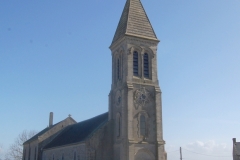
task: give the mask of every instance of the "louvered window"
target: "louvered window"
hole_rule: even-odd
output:
[[[141,136],[145,136],[146,134],[146,120],[144,115],[141,115],[140,118],[140,134]]]
[[[144,76],[145,78],[149,78],[149,58],[147,53],[144,53]]]
[[[133,74],[134,76],[138,76],[138,52],[136,51],[134,51],[133,56]]]

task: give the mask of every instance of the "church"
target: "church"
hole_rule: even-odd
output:
[[[157,69],[157,48],[159,41],[148,18],[140,0],[127,0],[110,47],[112,58],[112,80],[111,89],[109,95],[109,107],[108,112],[98,115],[90,119],[80,122],[76,122],[71,116],[53,125],[53,112],[50,113],[49,126],[24,143],[23,152],[23,160],[167,160],[167,154],[164,149],[165,141],[163,140],[162,117],[162,106],[161,91],[158,80]]]

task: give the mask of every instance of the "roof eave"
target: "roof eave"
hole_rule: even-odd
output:
[[[161,41],[156,38],[153,38],[139,35],[127,33],[124,35],[128,36],[137,37],[135,38],[140,38],[148,40],[152,40],[158,42],[159,42]]]
[[[70,146],[75,145],[83,144],[87,141],[85,140],[82,141],[74,143],[67,144],[53,147],[47,148],[43,148],[43,151],[48,150],[59,148]]]
[[[126,34],[111,44],[109,47],[111,50],[120,42],[127,37],[131,37],[140,38],[145,40],[149,40],[154,41],[158,43],[161,41],[156,38],[147,37],[134,34],[124,33]]]

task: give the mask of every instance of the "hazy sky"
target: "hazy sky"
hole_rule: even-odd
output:
[[[111,53],[109,48],[126,0],[46,0],[36,1],[0,0],[0,126],[0,156],[4,154],[9,146],[22,130],[41,130],[48,125],[49,112],[54,112],[54,123],[64,119],[70,114],[78,122],[108,111],[108,96],[111,84]],[[179,147],[183,146],[183,158],[190,160],[232,160],[232,138],[236,137],[240,142],[240,122],[239,118],[240,104],[240,0],[142,0],[143,4],[157,36],[161,41],[158,47],[158,72],[160,85],[163,93],[163,120],[164,138],[168,155],[168,160],[174,160],[179,159]]]

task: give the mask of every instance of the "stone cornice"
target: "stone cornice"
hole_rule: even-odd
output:
[[[165,143],[165,141],[157,141],[157,144],[160,145],[164,145]]]
[[[158,86],[155,87],[155,92],[158,93],[162,93],[160,87]]]
[[[160,40],[148,38],[149,37],[142,37],[144,36],[140,37],[132,34],[124,34],[126,35],[118,39],[115,43],[111,44],[109,48],[113,51],[116,48],[114,47],[118,47],[121,42],[122,44],[122,41],[127,40],[138,42],[144,43],[145,44],[154,45],[158,46],[157,45],[160,41]]]
[[[128,89],[132,90],[133,88],[133,84],[131,82],[127,82],[126,84]]]

